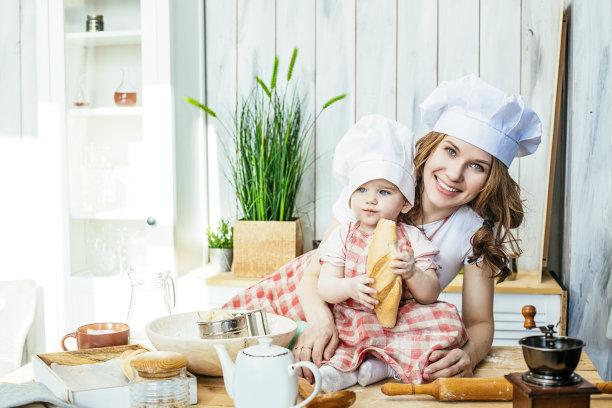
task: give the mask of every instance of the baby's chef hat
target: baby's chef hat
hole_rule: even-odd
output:
[[[371,180],[384,179],[396,185],[401,192],[410,203],[414,203],[415,187],[413,176],[414,165],[413,161],[414,141],[413,134],[408,127],[378,114],[365,116],[349,129],[336,146],[333,165],[333,176],[344,184],[342,196],[343,203],[348,206],[351,195],[361,185]]]
[[[434,131],[447,134],[461,139],[487,152],[500,160],[508,167],[515,156],[521,157],[535,152],[540,142],[542,132],[540,119],[532,109],[527,106],[520,95],[507,96],[504,92],[493,87],[473,74],[456,80],[443,82],[432,92],[420,106],[423,123]]]

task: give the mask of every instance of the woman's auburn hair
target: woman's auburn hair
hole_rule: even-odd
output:
[[[523,205],[520,195],[520,186],[510,177],[507,167],[498,159],[493,157],[492,165],[486,182],[481,191],[471,202],[467,203],[484,221],[482,226],[477,230],[471,239],[474,254],[467,259],[470,263],[474,262],[482,258],[482,263],[493,272],[493,277],[498,279],[498,283],[503,281],[511,274],[508,265],[510,258],[508,254],[517,257],[522,253],[517,240],[510,230],[516,228],[522,223],[524,216]],[[416,142],[415,168],[416,196],[413,208],[402,217],[407,223],[417,225],[422,218],[421,197],[424,191],[423,180],[423,174],[425,163],[441,142],[448,135],[438,132],[431,132]]]

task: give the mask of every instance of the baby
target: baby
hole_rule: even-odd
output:
[[[333,313],[341,342],[334,356],[321,367],[322,387],[325,392],[336,391],[358,383],[364,386],[392,376],[405,379],[404,371],[414,369],[414,360],[411,355],[412,348],[408,342],[414,340],[408,333],[405,312],[416,301],[423,304],[436,302],[440,289],[434,257],[439,251],[418,228],[402,223],[397,224],[398,245],[390,266],[394,273],[402,277],[404,289],[396,326],[387,330],[379,324],[373,308],[378,302],[371,296],[377,292],[369,286],[375,281],[366,275],[367,256],[373,233],[380,218],[396,221],[400,214],[408,212],[412,207],[415,195],[413,173],[413,134],[407,127],[379,115],[371,115],[363,118],[346,133],[337,145],[334,160],[334,176],[344,184],[343,195],[358,221],[337,227],[320,247],[321,272],[318,283],[319,294],[326,302],[334,304]]]

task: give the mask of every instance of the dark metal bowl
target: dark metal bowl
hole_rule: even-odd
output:
[[[577,366],[581,355],[582,349],[585,344],[582,340],[568,337],[555,337],[548,339],[544,336],[533,336],[520,339],[519,343],[522,347],[523,354],[525,361],[531,372],[537,375],[556,377],[570,377]]]

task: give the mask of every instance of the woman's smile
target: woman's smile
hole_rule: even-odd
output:
[[[450,193],[456,193],[461,191],[461,190],[454,188],[450,186],[445,183],[440,179],[438,177],[434,176],[436,180],[438,185],[441,189],[439,190],[443,193],[447,192]]]
[[[479,194],[487,179],[491,167],[492,159],[490,154],[460,139],[450,136],[446,136],[431,155],[425,164],[423,174],[423,183],[425,191],[423,198],[423,205],[428,207],[427,213],[432,215],[432,221],[442,218],[456,210],[459,206],[469,203]]]

